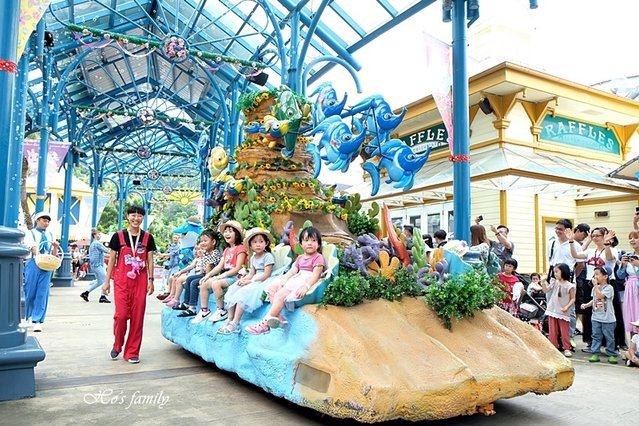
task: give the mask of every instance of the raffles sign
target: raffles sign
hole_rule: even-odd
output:
[[[620,155],[620,144],[614,132],[604,127],[594,125],[574,120],[559,116],[546,115],[541,125],[542,129],[540,139],[547,141],[569,145],[575,147],[584,148],[611,154]]]
[[[426,151],[426,148],[430,146],[432,151],[439,149],[448,147],[448,133],[444,123],[422,130],[413,134],[408,135],[401,138],[407,145],[411,147],[414,153],[419,154]]]

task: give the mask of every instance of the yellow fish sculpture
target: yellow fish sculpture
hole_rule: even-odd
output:
[[[208,168],[210,172],[210,179],[214,180],[225,170],[229,163],[230,157],[225,151],[223,147],[217,146],[210,151],[208,164]]]

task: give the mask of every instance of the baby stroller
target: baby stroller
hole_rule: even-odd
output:
[[[530,294],[526,291],[522,297],[521,297],[519,305],[519,317],[522,321],[527,322],[545,334],[547,334],[548,326],[545,314],[546,310],[546,295],[542,292],[534,292]]]

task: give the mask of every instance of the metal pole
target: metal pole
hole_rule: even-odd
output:
[[[453,181],[454,233],[455,239],[469,241],[470,235],[470,177],[468,87],[467,56],[466,10],[465,5],[466,0],[454,0],[452,13],[453,25],[452,49],[453,53],[453,122],[454,136],[453,159]]]
[[[34,337],[28,337],[24,328],[19,327],[22,317],[20,310],[21,302],[21,286],[23,271],[22,258],[28,254],[28,250],[20,243],[25,233],[15,228],[0,226],[0,401],[20,399],[35,396],[35,382],[34,369],[37,363],[45,358],[45,354]],[[2,225],[14,225],[7,222],[8,214],[8,187],[12,184],[9,168],[11,149],[15,126],[12,115],[14,90],[17,68],[17,45],[20,13],[20,0],[5,0],[0,8],[0,90],[0,163],[5,165],[4,173],[0,173],[0,204]]]
[[[61,246],[64,251],[63,261],[61,267],[56,270],[51,280],[54,287],[73,287],[73,278],[71,272],[71,268],[72,256],[68,249],[69,239],[69,234],[71,215],[72,193],[72,184],[74,164],[78,161],[78,154],[73,152],[73,147],[67,152],[66,159],[65,182],[63,197],[64,202],[62,215]],[[71,119],[70,125],[75,125]]]
[[[4,224],[11,227],[17,227],[20,205],[20,184],[22,176],[23,148],[24,140],[28,83],[30,49],[28,44],[18,64],[19,69],[14,102],[14,113],[12,123],[13,137],[9,155],[8,170],[7,193],[6,199],[7,203],[4,214]]]
[[[97,225],[98,197],[98,190],[101,184],[100,178],[101,172],[100,173],[101,165],[99,155],[95,150],[94,152],[94,163],[92,179],[92,191],[93,189],[92,198],[91,227],[96,229]]]
[[[125,185],[124,178],[120,174],[118,193],[118,229],[122,229],[123,224],[124,208],[125,201],[127,197],[127,191]]]
[[[45,211],[45,205],[46,195],[45,190],[47,169],[49,137],[49,129],[48,124],[50,112],[49,109],[49,101],[51,89],[51,84],[52,54],[47,48],[43,58],[42,74],[43,76],[43,86],[41,110],[41,118],[40,122],[41,128],[40,137],[41,135],[38,169],[36,196],[36,212]]]

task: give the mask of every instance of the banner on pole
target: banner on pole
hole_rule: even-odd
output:
[[[21,0],[20,5],[20,16],[17,49],[17,58],[19,59],[23,52],[31,34],[36,28],[36,27],[52,0]]]
[[[426,81],[430,84],[428,88],[431,92],[434,100],[442,118],[448,134],[448,143],[451,154],[453,153],[453,124],[452,101],[452,83],[451,60],[451,46],[434,37],[427,33],[423,33],[424,38],[427,63],[426,74]]]
[[[47,171],[49,172],[58,170],[62,164],[70,147],[70,143],[50,139],[48,144],[47,163]],[[29,172],[28,176],[33,176],[37,175],[40,155],[40,139],[24,139],[23,155],[26,157],[29,167]]]

